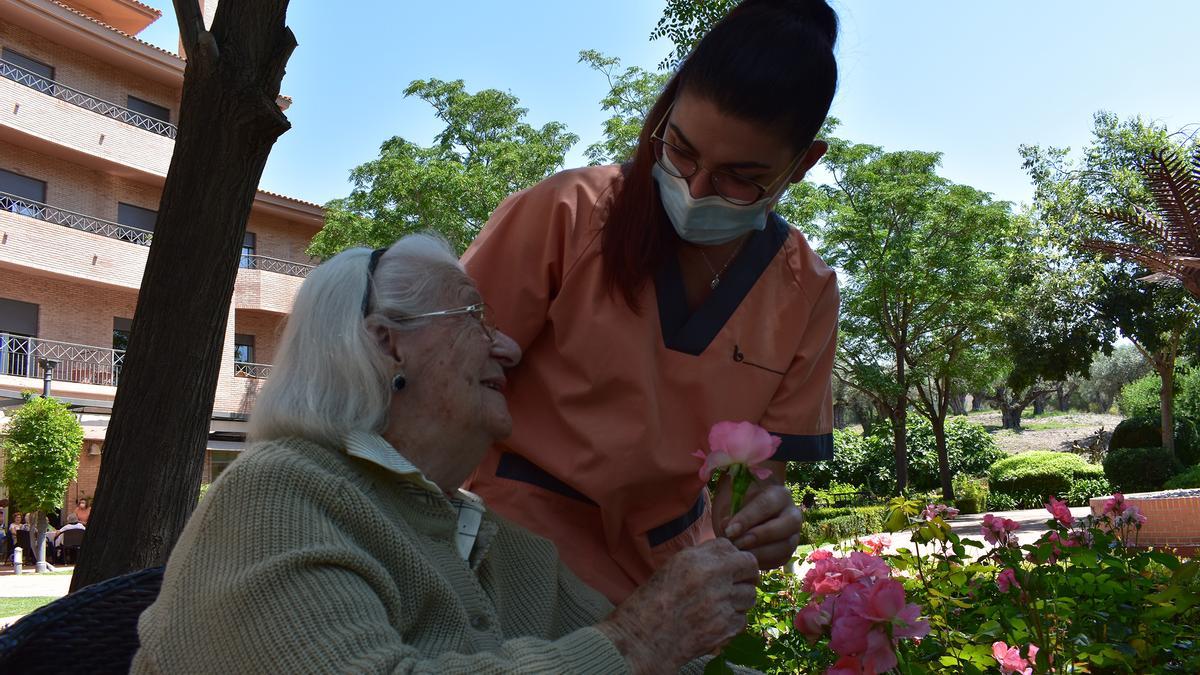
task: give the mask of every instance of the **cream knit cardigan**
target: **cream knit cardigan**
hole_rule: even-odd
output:
[[[140,648],[132,672],[210,673],[331,672],[382,673],[628,673],[628,665],[609,639],[593,626],[613,609],[605,598],[579,581],[559,560],[553,544],[487,512],[469,562],[462,560],[455,548],[456,511],[445,497],[375,464],[311,442],[288,439],[257,445],[220,475],[195,512],[170,557],[160,595],[139,619]]]

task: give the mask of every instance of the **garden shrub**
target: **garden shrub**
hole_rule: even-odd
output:
[[[1105,476],[1101,478],[1087,478],[1075,480],[1068,492],[1061,498],[1071,506],[1088,506],[1092,497],[1107,497],[1113,494],[1116,490],[1112,484]]]
[[[1161,446],[1161,418],[1156,410],[1153,417],[1137,417],[1124,420],[1114,430],[1109,446],[1109,452],[1115,449],[1138,448]],[[1182,464],[1188,465],[1200,462],[1200,426],[1195,419],[1177,416],[1175,420],[1175,454]]]
[[[1161,378],[1155,373],[1151,373],[1122,387],[1118,400],[1118,407],[1122,415],[1130,418],[1139,417],[1156,417],[1160,415],[1161,389]]]
[[[1059,496],[1068,494],[1076,480],[1104,478],[1104,468],[1094,464],[1089,464],[1076,454],[1046,451],[1034,451],[1011,456],[996,462],[989,470],[989,484],[992,496],[1001,493],[1011,496],[1019,508],[1035,508],[1043,504],[1048,496]],[[993,500],[990,505],[994,509],[999,508]]]
[[[989,510],[995,512],[1016,510],[1018,506],[1017,500],[1013,497],[1007,494],[999,492],[989,492],[988,499],[988,504]]]
[[[1173,489],[1200,488],[1200,464],[1197,464],[1178,474],[1172,477],[1163,485],[1165,489]]]
[[[983,513],[988,510],[989,502],[989,490],[985,481],[965,476],[956,476],[953,483],[953,490],[956,498],[954,506],[963,514]],[[930,502],[937,502],[936,498]]]
[[[836,482],[861,486],[866,491],[878,494],[888,494],[894,491],[895,481],[892,435],[890,425],[884,422],[862,434],[849,430],[834,430],[834,458],[828,461],[812,463],[793,463],[789,465],[788,482],[804,487],[825,488]],[[946,425],[947,453],[952,475],[983,476],[991,464],[1004,456],[984,427],[965,418],[951,418]],[[932,426],[918,415],[909,415],[908,424],[909,488],[920,491],[940,488],[936,447]]]
[[[887,506],[874,506],[872,507],[851,507],[820,509],[811,509],[805,513],[805,521],[801,528],[800,544],[819,544],[831,542],[838,542],[883,531],[887,510]]]
[[[1170,451],[1161,447],[1147,447],[1143,448],[1122,448],[1108,451],[1103,464],[1105,476],[1122,492],[1141,492],[1157,490],[1172,476],[1181,472],[1183,467]]]

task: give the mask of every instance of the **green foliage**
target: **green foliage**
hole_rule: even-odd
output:
[[[1200,464],[1197,464],[1167,480],[1163,487],[1166,489],[1175,489],[1200,488]]]
[[[802,486],[825,488],[835,483],[859,486],[875,494],[889,494],[896,485],[892,448],[892,438],[889,425],[881,423],[864,436],[852,430],[834,430],[834,460],[814,463],[790,463],[787,482]],[[963,417],[949,419],[946,425],[947,452],[952,475],[983,476],[991,464],[1004,456],[984,427]],[[923,418],[913,415],[908,418],[910,487],[917,490],[928,490],[940,487],[935,440],[931,425]]]
[[[68,485],[76,476],[83,436],[83,428],[67,405],[52,398],[32,397],[14,413],[8,426],[4,446],[6,455],[4,480],[13,501],[23,509],[38,511],[45,513],[60,507]]]
[[[650,36],[651,40],[667,37],[675,46],[674,52],[660,63],[660,68],[664,70],[671,69],[685,58],[712,26],[729,13],[732,8],[739,4],[740,0],[668,0],[662,16]]]
[[[1083,478],[1075,480],[1066,494],[1060,498],[1071,506],[1088,506],[1092,497],[1108,497],[1118,490],[1113,485],[1107,478]]]
[[[983,480],[960,475],[953,480],[953,488],[956,499],[954,505],[963,515],[986,512],[989,506],[989,489],[987,483]]]
[[[1109,444],[1109,452],[1120,449],[1152,447],[1162,445],[1161,418],[1157,410],[1150,416],[1136,417],[1124,420],[1115,429]],[[1184,466],[1200,462],[1200,427],[1195,420],[1180,416],[1175,419],[1174,441],[1175,445],[1174,454]]]
[[[990,491],[988,498],[988,509],[994,512],[1010,511],[1022,508],[1019,503],[1016,497],[1002,492]]]
[[[378,159],[360,165],[350,173],[354,188],[348,197],[328,202],[325,227],[315,236],[308,253],[325,258],[353,245],[386,246],[404,234],[434,230],[462,252],[503,199],[546,178],[562,166],[566,151],[579,140],[560,123],[550,122],[537,129],[524,121],[527,111],[512,94],[492,89],[469,94],[462,79],[450,82],[434,79],[413,81],[404,92],[408,96],[417,96],[431,105],[444,127],[431,146],[421,146],[398,136],[383,142]]]
[[[991,507],[998,510],[1000,502],[996,501],[997,493],[1007,494],[1014,499],[1018,508],[1036,508],[1044,504],[1049,496],[1060,496],[1069,494],[1075,482],[1084,479],[1095,479],[1104,477],[1104,468],[1098,465],[1090,464],[1075,454],[1044,451],[1034,451],[1011,456],[996,462],[989,470],[989,485],[992,492]]]
[[[1127,417],[1158,417],[1160,410],[1160,401],[1161,379],[1156,373],[1150,373],[1122,387],[1118,400],[1118,407],[1121,413]]]
[[[585,152],[591,165],[621,163],[633,159],[643,123],[669,78],[664,74],[650,72],[635,66],[626,68],[623,72],[619,72],[620,60],[614,57],[608,57],[595,50],[584,50],[579,53],[579,60],[606,77],[610,90],[601,101],[602,109],[613,113],[604,123],[604,140],[590,145]]]
[[[805,521],[801,528],[800,544],[813,544],[834,543],[883,531],[887,510],[885,506],[820,509],[813,509],[806,512]]]
[[[1109,449],[1103,464],[1105,476],[1121,491],[1129,493],[1159,490],[1170,477],[1181,472],[1183,467],[1171,451],[1161,447]]]
[[[1114,348],[1111,354],[1095,354],[1087,377],[1073,376],[1071,383],[1076,390],[1076,405],[1096,413],[1107,413],[1119,396],[1125,386],[1143,377],[1151,371],[1151,367],[1132,344],[1122,344]],[[1122,411],[1127,417],[1129,413]]]

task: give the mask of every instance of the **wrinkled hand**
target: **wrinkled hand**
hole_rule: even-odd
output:
[[[616,608],[609,618],[597,626],[610,637],[629,662],[635,673],[673,672],[692,659],[714,651],[743,630],[746,625],[746,612],[755,604],[758,575],[757,561],[751,554],[737,549],[727,539],[716,539],[677,553],[643,585]]]
[[[762,570],[774,569],[788,563],[798,545],[803,513],[793,501],[790,490],[770,479],[755,482],[750,485],[740,511],[730,519],[731,482],[727,476],[721,478],[713,504],[713,522],[716,535],[728,538],[740,549],[754,554]]]

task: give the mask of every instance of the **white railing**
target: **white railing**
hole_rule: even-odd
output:
[[[177,134],[177,126],[96,97],[57,82],[0,59],[0,77],[8,79],[58,99],[122,122],[174,140]]]
[[[269,364],[262,364],[246,362],[235,362],[235,376],[259,379],[265,379],[269,377],[272,366]]]
[[[44,358],[57,362],[53,372],[53,380],[59,381],[110,386],[117,386],[126,351],[121,350],[54,341],[5,333],[0,333],[0,375],[39,379],[43,378],[43,370],[40,363]]]
[[[287,275],[304,278],[315,266],[263,256],[243,254],[239,264],[241,268],[275,272]]]
[[[55,207],[0,191],[0,211],[11,212],[78,230],[145,246],[151,245],[152,232]]]

